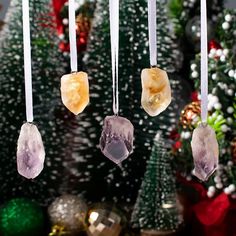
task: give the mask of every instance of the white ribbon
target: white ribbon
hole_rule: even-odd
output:
[[[34,117],[33,116],[33,106],[32,85],[32,76],[31,55],[31,48],[30,29],[29,8],[29,0],[22,0],[22,7],[23,27],[23,34],[24,54],[24,67],[25,87],[25,96],[26,114],[26,118],[27,122],[33,122]]]
[[[148,21],[149,35],[149,39],[150,63],[151,66],[156,66],[157,64],[157,40],[156,31],[157,33],[156,26],[156,0],[148,0]]]
[[[71,70],[72,72],[76,72],[78,68],[77,61],[77,50],[76,33],[76,23],[75,6],[75,1],[73,0],[69,0],[69,32],[70,50],[70,54],[71,66]]]
[[[207,122],[208,108],[207,110],[208,102],[208,51],[207,24],[207,11],[206,0],[201,0],[201,119],[203,123]]]
[[[113,111],[115,115],[118,115],[119,109],[119,94],[118,87],[119,89],[118,76],[118,68],[119,48],[119,0],[109,0],[110,21],[110,28],[111,48],[111,53],[112,67],[112,71],[113,91]]]

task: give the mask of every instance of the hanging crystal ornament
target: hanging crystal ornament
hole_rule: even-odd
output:
[[[194,130],[191,143],[192,151],[194,162],[194,167],[193,174],[202,181],[206,181],[216,169],[218,165],[219,153],[219,147],[217,141],[215,132],[207,123],[207,119],[208,111],[207,107],[208,103],[208,60],[207,37],[207,19],[206,0],[201,0],[201,122],[198,127]]]
[[[78,65],[77,64],[77,54],[76,33],[75,10],[75,0],[69,0],[69,32],[70,50],[71,74],[64,75],[61,79],[61,96],[63,104],[73,113],[77,115],[83,111],[89,102],[89,86],[88,77],[87,73],[83,72],[77,72]]]
[[[124,160],[132,153],[133,149],[133,138],[134,128],[131,122],[127,119],[123,117],[118,116],[119,107],[118,86],[118,66],[119,44],[119,0],[109,0],[110,22],[111,48],[112,68],[113,90],[113,108],[114,116],[107,116],[104,121],[103,129],[100,140],[100,147],[103,154],[112,161],[118,165]]]
[[[119,164],[129,156],[133,149],[133,135],[134,129],[132,124],[128,119],[118,116],[114,115],[116,116],[107,116],[104,121],[104,124],[102,134],[100,140],[100,146],[102,151],[104,155],[112,161],[117,164]]]
[[[17,166],[19,174],[29,179],[33,179],[39,175],[43,169],[44,166],[45,154],[44,148],[42,140],[40,133],[37,128],[37,126],[32,123],[26,122],[28,123],[23,124],[21,128],[20,135],[18,140],[17,155]]]
[[[141,74],[142,88],[142,92],[141,103],[144,110],[151,116],[157,116],[167,108],[171,102],[171,90],[169,80],[167,74],[164,70],[157,68],[157,49],[156,26],[156,0],[148,0],[148,14],[149,36],[149,40],[150,60],[151,68],[143,69]]]
[[[17,150],[17,165],[18,173],[26,178],[31,179],[35,178],[40,174],[43,169],[45,157],[45,153],[43,144],[41,136],[38,130],[36,125],[32,123],[33,121],[33,108],[32,85],[32,79],[31,56],[31,48],[30,31],[29,8],[29,0],[22,0],[23,27],[24,54],[24,64],[25,86],[26,115],[27,123],[23,124],[21,128],[20,135],[18,139]]]

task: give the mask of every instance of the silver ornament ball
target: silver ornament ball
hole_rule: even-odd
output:
[[[72,232],[79,232],[83,230],[85,225],[85,221],[87,213],[87,206],[83,199],[81,197],[73,195],[62,195],[54,200],[51,204],[48,209],[48,212],[52,225],[57,225],[65,227],[65,230]]]

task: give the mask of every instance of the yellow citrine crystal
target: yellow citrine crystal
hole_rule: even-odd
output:
[[[61,96],[63,104],[73,113],[77,115],[83,111],[88,104],[89,102],[89,88],[88,77],[87,73],[83,72],[77,72],[65,75],[61,78]]]
[[[142,92],[141,103],[144,110],[151,116],[156,116],[166,109],[169,105],[171,102],[171,90],[169,80],[166,72],[158,68],[150,68],[146,69],[143,69],[141,74],[142,86]]]

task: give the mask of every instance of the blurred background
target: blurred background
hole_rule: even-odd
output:
[[[236,2],[234,0],[230,0],[226,3],[228,8],[229,7],[235,8],[236,6]]]

